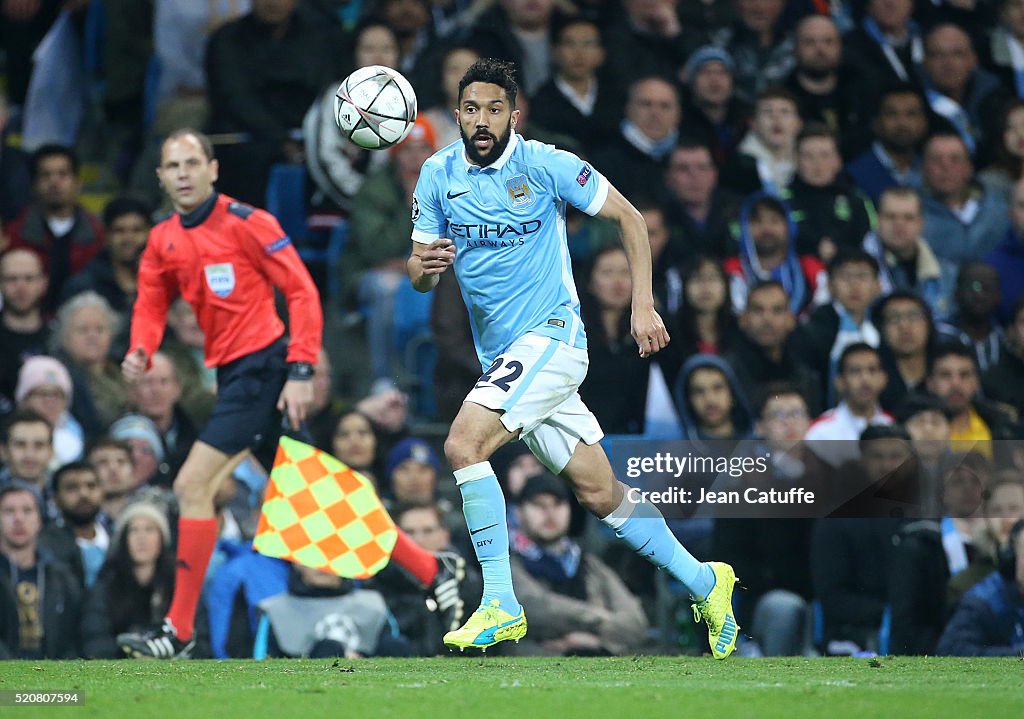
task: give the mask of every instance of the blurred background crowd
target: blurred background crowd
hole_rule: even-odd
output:
[[[219,191],[275,213],[320,287],[327,325],[310,428],[319,446],[371,478],[401,527],[430,551],[470,551],[450,472],[437,450],[463,398],[481,373],[457,281],[449,271],[429,296],[414,292],[405,278],[412,192],[423,160],[460,136],[453,114],[461,75],[481,55],[515,60],[520,70],[519,132],[586,157],[639,208],[649,228],[656,298],[673,343],[651,360],[640,359],[629,331],[631,276],[615,227],[570,209],[565,225],[592,358],[581,394],[610,436],[759,442],[773,451],[769,477],[786,488],[823,466],[834,480],[912,473],[924,480],[925,519],[878,518],[672,520],[673,529],[700,558],[732,561],[746,586],[737,605],[744,654],[1013,654],[1024,650],[1024,532],[1013,526],[1024,514],[1024,198],[1024,0],[0,0],[0,416],[0,657],[113,657],[115,634],[160,621],[171,598],[176,507],[169,486],[212,406],[216,377],[203,363],[203,335],[186,303],[173,306],[163,347],[142,382],[128,387],[120,376],[140,255],[151,227],[169,212],[154,176],[162,137],[187,125],[210,133],[220,162]],[[683,592],[613,542],[522,446],[503,447],[493,462],[509,499],[514,577],[532,627],[521,653],[699,652]],[[442,632],[415,583],[392,568],[362,584],[294,568],[249,552],[266,480],[266,455],[241,467],[217,495],[222,535],[208,577],[201,628],[210,657],[280,654],[434,654]],[[387,152],[368,152],[343,140],[334,122],[334,92],[345,74],[369,63],[400,69],[417,90],[420,115],[408,140]],[[308,645],[294,646],[284,628],[308,600],[343,602],[315,623]],[[480,589],[471,571],[461,589],[474,604]]]

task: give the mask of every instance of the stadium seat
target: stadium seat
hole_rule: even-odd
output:
[[[256,630],[258,639],[259,631],[255,608],[259,601],[286,590],[289,565],[286,561],[267,557],[257,553],[247,553],[224,564],[210,582],[206,598],[210,631],[211,650],[216,658],[228,658],[227,649],[229,628],[237,594],[243,592],[249,611],[250,627]]]
[[[305,198],[306,170],[303,165],[280,163],[271,168],[266,191],[266,209],[277,218],[282,227],[302,254],[301,249],[308,237]]]
[[[292,240],[300,256],[316,278],[318,274],[323,278],[321,286],[332,304],[340,297],[340,275],[341,257],[348,238],[348,223],[340,218],[330,227],[319,226],[311,228],[306,209],[306,194],[307,172],[303,165],[280,163],[272,166],[267,186],[265,208],[277,218],[285,232]]]
[[[433,389],[433,374],[436,361],[436,349],[430,327],[430,321],[433,293],[422,293],[415,290],[410,283],[402,281],[394,298],[393,337],[393,346],[396,356],[401,358],[404,376],[402,384],[407,385],[413,400],[413,412],[419,417],[427,419],[437,416]]]
[[[892,609],[888,604],[884,609],[879,630],[879,655],[886,656],[889,654],[891,639]]]
[[[83,35],[84,39],[84,58],[85,67],[91,78],[97,78],[102,76],[102,67],[105,48],[104,43],[106,35],[106,13],[102,0],[92,0],[88,3],[85,15]]]
[[[153,125],[156,115],[158,100],[158,95],[161,73],[161,65],[157,55],[153,54],[148,61],[143,86],[143,127],[148,131]]]

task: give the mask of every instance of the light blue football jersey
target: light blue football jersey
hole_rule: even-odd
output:
[[[527,141],[514,132],[503,154],[492,165],[482,168],[468,162],[461,139],[434,154],[422,167],[413,198],[413,241],[428,244],[439,238],[450,238],[455,246],[455,270],[470,317],[477,354],[483,368],[529,331],[554,338],[574,347],[586,348],[586,336],[580,316],[579,300],[572,274],[565,229],[566,201],[590,215],[598,214],[607,199],[609,182],[590,165],[571,153],[534,141]]]

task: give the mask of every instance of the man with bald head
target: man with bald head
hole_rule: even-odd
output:
[[[930,30],[925,38],[925,48],[922,72],[926,97],[932,111],[963,139],[973,157],[986,157],[989,149],[981,146],[985,141],[984,131],[986,123],[998,114],[999,108],[1007,97],[996,76],[978,66],[978,59],[969,35],[956,25],[940,24]]]
[[[176,476],[198,435],[197,428],[178,403],[182,395],[182,385],[174,363],[168,355],[158,351],[152,356],[150,369],[131,388],[131,399],[135,409],[156,424],[167,451],[167,459],[171,474]]]
[[[934,134],[925,144],[922,167],[925,233],[937,257],[957,265],[967,260],[981,258],[994,247],[1005,234],[1009,223],[1005,200],[997,193],[989,191],[974,179],[974,166],[967,146],[959,134],[949,131]]]
[[[601,167],[610,181],[628,198],[648,195],[664,174],[668,164],[668,158],[678,139],[681,116],[680,100],[676,88],[664,79],[652,76],[636,80],[630,87],[620,136],[601,151],[594,153],[594,162]]]
[[[849,91],[852,81],[851,72],[842,65],[843,50],[839,30],[832,18],[819,15],[811,15],[802,19],[796,27],[794,39],[794,55],[796,66],[784,83],[797,99],[801,118],[806,122],[815,121],[823,123],[837,136],[845,138],[847,129],[857,127],[861,99]]]
[[[0,255],[0,339],[0,397],[13,398],[14,388],[20,366],[26,357],[38,354],[46,354],[51,335],[51,329],[44,320],[42,307],[48,288],[48,278],[40,257],[30,249],[12,249]]]

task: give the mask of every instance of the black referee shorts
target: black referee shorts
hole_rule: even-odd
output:
[[[287,342],[282,338],[263,349],[237,359],[217,369],[217,398],[209,420],[199,435],[200,440],[230,456],[246,449],[252,449],[261,455],[264,449],[274,449],[281,432],[281,414],[275,407],[287,377]]]

